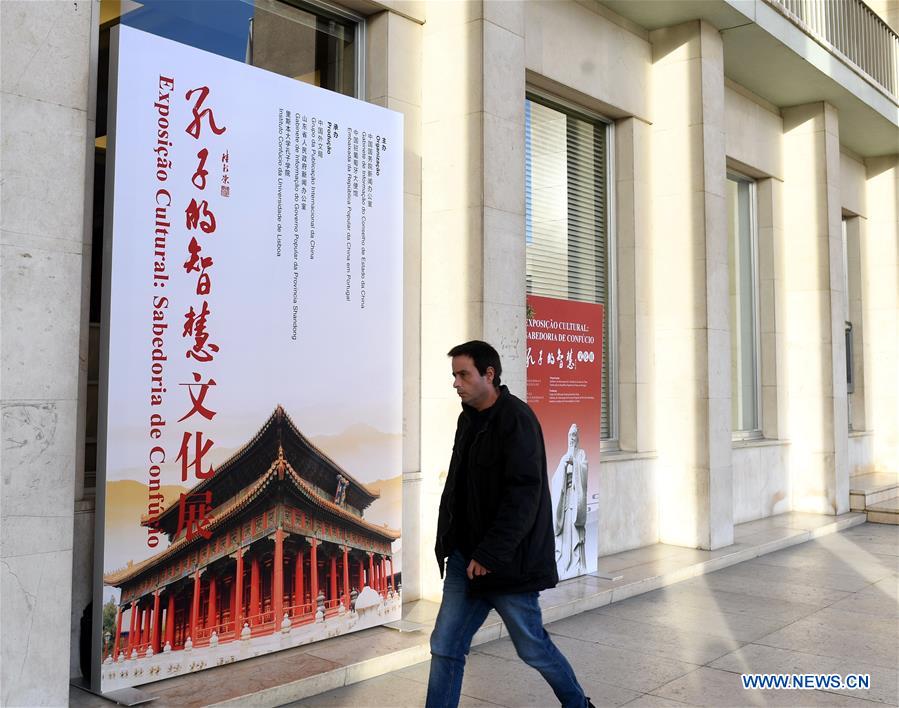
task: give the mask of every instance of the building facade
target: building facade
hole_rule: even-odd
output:
[[[201,3],[167,3],[197,32],[175,36],[151,2],[5,2],[0,5],[2,28],[2,697],[3,705],[64,705],[77,668],[79,621],[91,595],[96,443],[97,340],[105,125],[105,35],[130,14],[144,28],[221,53],[238,26],[246,61],[396,110],[405,116],[403,600],[438,597],[441,588],[432,552],[436,515],[459,405],[450,385],[446,351],[461,340],[491,340],[503,357],[505,383],[525,395],[527,293],[602,303],[606,309],[598,548],[601,556],[660,542],[713,550],[733,543],[733,525],[792,510],[836,514],[848,511],[851,476],[868,471],[899,471],[899,7],[894,0],[798,3],[791,0],[572,1],[477,1],[349,0],[331,5],[273,0],[222,4],[241,11],[228,27],[202,14]],[[169,598],[134,568],[113,578],[141,611],[118,632],[119,650],[176,647],[187,632],[236,631],[238,620],[312,603],[313,568],[327,600],[339,604],[361,569],[382,591],[388,574],[364,554],[383,551],[326,539],[302,546],[276,530],[271,540],[263,528],[245,556],[212,559],[207,580],[191,568],[180,578],[185,599],[166,620]],[[303,482],[279,473],[277,449],[269,449],[265,468],[278,484],[281,514],[304,509]],[[253,603],[253,557],[259,561],[258,606]]]

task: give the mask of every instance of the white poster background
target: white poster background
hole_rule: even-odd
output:
[[[112,259],[109,284],[108,402],[105,435],[105,490],[125,480],[148,486],[151,448],[163,446],[160,485],[189,488],[200,482],[192,475],[184,482],[178,455],[184,431],[215,441],[202,466],[217,465],[250,440],[280,403],[304,435],[321,445],[360,482],[371,483],[401,476],[402,390],[402,115],[121,25],[115,121]],[[139,509],[106,508],[104,573],[162,552],[168,543],[163,533],[152,549],[139,515],[148,513],[146,504]],[[312,142],[307,135],[307,207],[302,209],[302,184],[294,182],[303,137],[294,131],[294,115],[305,117],[310,134],[313,118],[322,122],[323,143],[315,155],[314,252],[312,242]],[[209,304],[208,341],[220,347],[212,361],[202,363],[185,355],[195,339],[181,335],[189,308],[199,311],[204,299]],[[211,257],[209,296],[197,296],[198,273],[184,271],[192,236],[201,244],[201,257]],[[204,383],[214,378],[203,404],[217,414],[209,422],[199,415],[177,422],[192,408],[187,385],[197,372]],[[213,233],[187,229],[185,211],[191,199],[206,200],[217,224]],[[222,135],[212,133],[208,114],[201,119],[198,139],[186,133],[199,94],[185,94],[203,85],[210,90],[199,111],[209,108]],[[367,155],[358,155],[358,195],[353,193],[352,139],[376,140],[369,193]],[[152,381],[154,311],[165,319],[161,381]],[[192,182],[201,148],[208,149],[206,187],[201,191]],[[400,504],[380,509],[378,520],[399,531],[401,524]],[[165,421],[159,440],[151,438],[150,415],[159,413]],[[151,389],[163,389],[161,405],[151,405]],[[156,232],[160,221],[169,224],[163,245]],[[104,602],[119,590],[103,587]],[[393,550],[400,570],[399,540]],[[121,628],[129,627],[127,611]],[[353,454],[362,445],[366,454]]]

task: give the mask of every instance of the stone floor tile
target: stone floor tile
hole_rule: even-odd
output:
[[[413,665],[393,673],[407,679],[427,684],[430,668],[430,661],[425,661]]]
[[[797,582],[778,582],[771,579],[761,579],[732,572],[733,568],[696,577],[681,584],[685,587],[698,587],[713,591],[726,591],[743,593],[759,598],[767,598],[792,602],[797,602],[822,607],[830,605],[849,596],[849,592],[818,587],[798,582],[800,576],[796,575]]]
[[[716,708],[752,706],[786,706],[790,708],[825,706],[840,706],[847,708],[863,707],[874,708],[877,704],[857,698],[819,691],[803,690],[743,690],[739,674],[712,668],[703,667],[695,671],[671,682],[653,692],[656,695],[675,700],[694,706],[712,706]]]
[[[426,690],[425,685],[392,674],[388,674],[307,698],[293,705],[307,707],[355,707],[364,706],[372,708],[416,708],[424,705]]]
[[[714,608],[719,611],[727,613],[765,617],[785,624],[812,614],[820,609],[820,605],[765,597],[756,597],[752,593],[720,589],[712,590],[700,587],[677,584],[652,593],[646,596],[672,606],[687,606],[703,609]]]
[[[867,621],[876,621],[872,618],[878,618],[886,622],[890,622],[897,631],[896,636],[899,637],[899,605],[895,597],[891,597],[887,592],[878,590],[873,593],[861,591],[831,605],[832,609],[844,611],[862,613],[873,617]]]
[[[800,652],[753,644],[749,644],[711,663],[709,667],[739,673],[817,673],[845,675],[849,673],[870,674],[870,688],[866,690],[835,690],[830,692],[899,706],[899,674],[894,670],[868,665],[856,664],[846,657],[841,658],[825,657],[804,652]]]
[[[899,663],[895,626],[882,627],[878,623],[866,622],[866,617],[859,613],[839,613],[852,618],[851,622],[841,617],[840,627],[827,620],[840,617],[832,613],[829,618],[815,616],[800,620],[782,629],[757,639],[754,643],[791,650],[850,660],[861,666],[877,665],[887,668],[895,668]]]
[[[382,627],[376,627],[333,638],[325,642],[318,642],[304,648],[308,654],[345,666],[369,659],[380,657],[390,653],[422,645],[427,645],[430,632],[424,631],[402,632]]]
[[[627,708],[681,708],[687,704],[670,699],[650,694],[645,694],[623,706]]]
[[[570,663],[582,684],[589,683],[610,684],[634,691],[644,693],[696,668],[694,664],[559,635],[555,635],[552,640]],[[519,661],[511,642],[504,641],[489,644],[478,648],[478,653],[500,657],[510,662]]]
[[[865,578],[869,582],[874,582],[899,569],[899,558],[894,556],[860,553],[839,554],[829,549],[818,547],[803,549],[792,548],[760,557],[753,563],[778,566],[800,570],[809,569],[834,573],[855,574]]]
[[[472,697],[480,698],[510,706],[555,706],[558,701],[541,675],[518,658],[508,640],[492,644],[495,650],[500,644],[507,651],[503,651],[504,656],[484,652],[482,648],[472,654],[467,665],[463,682],[463,693]],[[603,705],[621,705],[639,696],[639,692],[616,683],[606,682],[596,670],[602,659],[596,656],[580,656],[571,647],[558,643],[559,648],[569,660],[586,695],[599,697]],[[506,683],[515,685],[499,686]],[[514,680],[507,679],[514,676]]]
[[[722,611],[713,605],[703,608],[668,602],[644,595],[598,609],[598,612],[646,623],[664,626],[675,630],[696,631],[705,634],[746,642],[750,642],[784,626],[786,621],[764,617],[751,616]]]
[[[592,612],[579,616],[565,619],[548,626],[548,631],[553,635],[565,636],[647,654],[701,665],[738,648],[743,642],[730,638],[722,638],[687,630],[673,630],[669,627],[649,624],[614,616]]]
[[[237,695],[245,695],[304,678],[314,677],[340,667],[336,663],[303,653],[292,654],[290,663],[275,661],[256,664],[253,671],[242,673],[239,686],[235,686],[229,678],[235,667],[231,665],[213,668],[150,687],[149,693],[157,697],[155,705],[176,706],[187,708],[212,704],[232,699]]]
[[[432,623],[436,618],[440,603],[423,600],[419,600],[404,605],[403,612],[403,619],[420,623]]]
[[[800,570],[788,568],[782,565],[774,565],[761,562],[763,558],[746,562],[718,572],[732,574],[739,577],[755,578],[763,581],[770,580],[777,582],[797,582],[823,588],[852,592],[860,590],[868,586],[872,582],[852,571],[837,572],[832,570],[819,570],[812,567]]]

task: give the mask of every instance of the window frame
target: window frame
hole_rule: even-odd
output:
[[[604,307],[604,336],[607,340],[609,355],[608,359],[609,436],[600,440],[600,452],[613,452],[619,450],[618,336],[617,327],[617,260],[616,187],[614,179],[615,125],[611,119],[528,83],[525,90],[524,98],[596,125],[602,125],[605,131],[606,153],[604,176],[606,184],[606,228],[607,302]]]
[[[747,441],[764,439],[763,407],[762,386],[763,374],[762,370],[763,364],[761,351],[760,294],[758,213],[757,179],[728,167],[726,173],[726,180],[748,184],[749,214],[749,229],[751,264],[753,328],[753,342],[754,376],[755,380],[754,391],[756,418],[754,428],[737,430],[733,420],[731,424],[733,441]],[[728,274],[730,278],[731,264],[728,262]],[[735,394],[731,385],[731,396]]]
[[[367,25],[367,18],[344,7],[322,0],[276,0],[276,2],[303,10],[318,11],[324,16],[332,15],[337,19],[350,21],[354,22],[356,27],[354,41],[356,45],[355,52],[355,89],[353,97],[360,100],[365,100],[366,92]]]

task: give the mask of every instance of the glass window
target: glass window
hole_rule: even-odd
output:
[[[738,437],[761,436],[760,403],[760,396],[757,257],[755,207],[755,186],[752,181],[735,174],[727,174],[728,235],[732,398],[732,427]]]
[[[527,293],[536,295],[604,305],[602,397],[602,439],[614,438],[610,376],[612,369],[610,336],[611,326],[608,231],[608,159],[609,127],[607,123],[529,94],[526,101],[525,121]]]
[[[89,329],[88,370],[86,399],[85,460],[85,489],[95,488],[98,413],[100,316],[102,297],[102,263],[105,197],[105,161],[107,122],[110,31],[117,24],[122,24],[349,96],[359,96],[362,90],[360,72],[364,22],[350,13],[325,10],[313,2],[265,0],[104,0],[100,5],[100,25],[97,67],[97,91]]]

